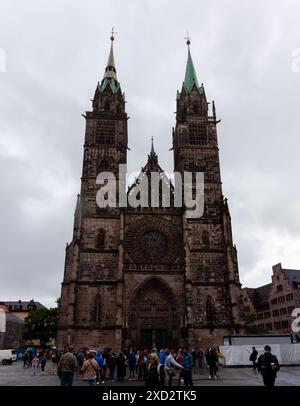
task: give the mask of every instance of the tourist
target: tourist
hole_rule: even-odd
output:
[[[160,386],[159,375],[158,368],[159,370],[159,363],[160,363],[159,359],[157,355],[153,353],[152,352],[149,356],[149,363],[148,367],[147,376],[145,380],[145,385],[149,387],[158,387]]]
[[[182,350],[183,349],[179,348],[177,358],[176,356],[176,360],[181,366],[182,364],[182,360],[183,356],[182,354]],[[184,382],[183,379],[183,369],[180,369],[179,373],[178,382],[178,386],[182,385],[181,384],[182,381],[182,383]]]
[[[172,386],[172,380],[175,375],[175,368],[182,370],[184,369],[182,365],[177,362],[176,363],[176,358],[177,354],[175,350],[172,350],[171,353],[168,354],[165,360],[164,368],[168,378],[168,386]]]
[[[167,348],[160,350],[159,359],[160,364],[159,369],[160,381],[160,385],[163,386],[165,385],[165,372],[164,367],[166,358],[169,354],[169,349]]]
[[[199,369],[201,369],[203,365],[204,357],[204,353],[203,349],[200,348],[197,355],[198,357],[198,361]]]
[[[32,367],[33,354],[31,350],[29,350],[28,353],[28,366],[31,367]]]
[[[123,352],[120,352],[116,359],[117,373],[117,380],[123,382],[125,376],[126,366],[126,358]]]
[[[136,352],[136,362],[135,375],[138,376],[139,369],[139,365],[138,363],[140,355],[140,351],[138,349]]]
[[[197,356],[197,353],[195,349],[193,349],[192,348],[191,353],[193,360],[193,368],[196,364]]]
[[[57,370],[58,364],[60,357],[60,355],[58,351],[54,350],[54,352],[53,352],[51,357],[52,363],[52,373],[53,375],[57,375]]]
[[[103,357],[101,351],[97,352],[97,353],[95,358],[97,362],[99,367],[99,371],[98,378],[99,378],[97,383],[101,383],[100,382],[104,383],[103,368],[103,364],[104,362]]]
[[[128,363],[129,369],[129,381],[134,380],[135,380],[136,361],[136,354],[132,348],[129,355]]]
[[[252,361],[253,365],[253,369],[256,370],[256,362],[258,354],[258,353],[255,347],[252,347],[252,352],[250,356],[249,360]]]
[[[82,384],[85,386],[96,386],[96,383],[98,378],[99,366],[97,362],[94,357],[94,352],[91,351],[86,354],[86,358],[83,363],[81,370],[83,377]]]
[[[141,352],[139,356],[138,363],[138,379],[140,382],[143,378],[145,380],[147,373],[147,359],[146,352]]]
[[[108,362],[110,355],[108,351],[106,350],[104,350],[102,355],[103,357],[103,380],[108,379],[108,377],[107,375],[109,374],[108,367]]]
[[[183,371],[183,375],[184,383],[185,387],[192,386],[193,386],[192,377],[193,360],[192,356],[185,347],[183,350],[182,359],[182,366],[184,367]]]
[[[24,368],[28,366],[29,355],[27,351],[26,351],[23,357],[23,368]]]
[[[40,359],[41,367],[41,375],[44,375],[45,373],[45,369],[47,360],[46,356],[46,352],[44,351],[41,355]]]
[[[277,376],[277,372],[279,371],[280,367],[279,363],[276,356],[271,353],[271,348],[268,344],[264,348],[265,352],[258,358],[257,367],[258,371],[261,372],[263,378],[263,382],[265,386],[269,387],[273,387],[275,384],[275,380]]]
[[[109,380],[112,384],[115,380],[115,376],[116,358],[116,354],[112,352],[109,354],[109,358],[107,360],[107,364],[109,372]]]
[[[33,358],[32,363],[33,371],[33,375],[36,375],[36,369],[37,369],[39,364],[39,360],[36,354]]]
[[[218,367],[218,358],[216,350],[213,348],[211,348],[207,350],[206,355],[206,361],[209,368],[209,379],[213,379],[213,378],[217,379],[218,377],[217,373]]]
[[[78,368],[78,362],[76,358],[73,353],[73,347],[69,346],[66,353],[62,355],[62,356],[59,361],[58,366],[58,372],[57,372],[60,379],[61,385],[62,386],[72,386],[73,384],[74,372],[79,369]]]

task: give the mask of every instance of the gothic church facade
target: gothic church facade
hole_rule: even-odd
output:
[[[134,346],[139,348],[187,345],[196,348],[222,343],[224,335],[240,333],[243,325],[241,310],[241,294],[238,270],[237,252],[232,240],[231,219],[227,202],[222,193],[217,134],[217,121],[214,103],[210,114],[203,84],[199,85],[190,52],[190,42],[188,41],[188,55],[185,78],[177,98],[176,126],[173,130],[174,171],[204,172],[204,214],[199,218],[187,218],[185,208],[175,207],[172,197],[170,207],[117,207],[98,208],[95,197],[100,186],[95,183],[98,172],[111,171],[119,180],[119,164],[126,164],[128,145],[127,123],[128,117],[125,111],[125,97],[117,78],[113,50],[113,35],[109,57],[103,80],[97,85],[92,104],[92,111],[85,113],[86,125],[81,191],[77,199],[72,242],[67,245],[57,341],[58,349],[66,346],[98,348],[108,347],[117,350]],[[153,145],[140,175],[149,177],[152,172],[159,172],[164,179]],[[129,187],[128,194],[135,192],[136,183]]]

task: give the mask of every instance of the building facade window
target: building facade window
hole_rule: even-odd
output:
[[[281,323],[279,322],[275,322],[274,325],[275,330],[276,329],[280,329],[281,327]]]
[[[280,315],[284,315],[287,314],[287,309],[285,308],[281,308],[279,311]]]
[[[101,300],[100,295],[96,295],[94,301],[94,302],[92,305],[92,322],[97,323],[99,323],[101,319]]]
[[[206,124],[201,123],[197,122],[191,122],[189,125],[189,141],[191,145],[207,145],[208,143],[207,130]]]
[[[295,306],[288,306],[287,309],[288,314],[291,314],[292,312],[295,308]]]

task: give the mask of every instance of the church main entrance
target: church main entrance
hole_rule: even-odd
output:
[[[167,329],[141,329],[140,334],[140,347],[143,348],[152,348],[152,347],[154,343],[157,348],[163,348],[167,346],[168,344],[168,336]]]
[[[131,346],[135,346],[139,349],[150,349],[154,347],[158,349],[167,346],[176,346],[180,327],[177,319],[176,306],[172,293],[164,283],[157,279],[153,278],[145,283],[137,292],[130,305],[128,320],[129,328],[129,341]]]

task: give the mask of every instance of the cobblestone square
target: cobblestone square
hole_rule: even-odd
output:
[[[52,363],[48,361],[45,371],[45,375],[42,375],[40,369],[37,370],[37,374],[34,376],[32,368],[23,368],[22,362],[17,362],[10,366],[6,366],[0,365],[0,386],[59,386],[59,379],[57,375],[52,375]],[[260,374],[250,368],[229,368],[219,367],[219,378],[216,380],[209,380],[207,370],[204,366],[200,369],[196,367],[193,374],[194,386],[262,386],[262,379]],[[300,385],[300,367],[286,367],[281,367],[275,386],[296,386]],[[126,379],[122,384],[128,386],[139,386],[144,384],[143,382],[133,381],[129,381]],[[77,373],[74,380],[74,386],[80,386],[83,378]],[[112,383],[105,382],[104,386],[113,386],[122,385],[118,382]],[[178,385],[178,375],[174,380],[174,385]]]

